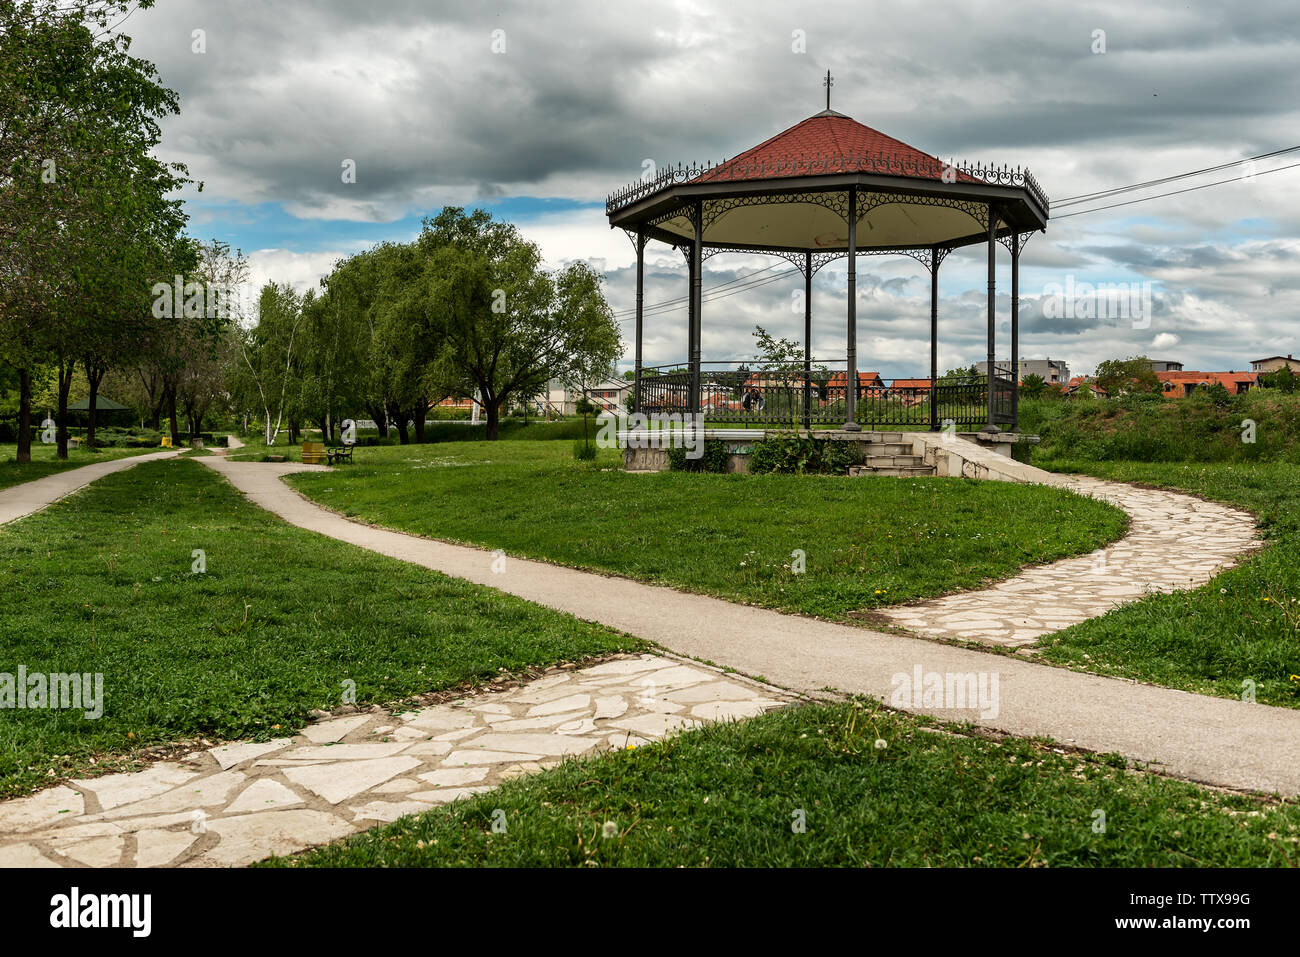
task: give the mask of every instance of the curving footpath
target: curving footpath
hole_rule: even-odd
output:
[[[350,521],[305,499],[280,480],[290,472],[322,468],[291,463],[266,465],[207,458],[197,460],[221,473],[253,502],[296,526],[483,585],[651,640],[676,653],[730,667],[800,693],[816,695],[827,689],[872,696],[901,709],[985,726],[1021,736],[1049,736],[1058,742],[1102,753],[1117,752],[1168,774],[1220,786],[1300,795],[1300,712],[1073,672],[1017,658],[947,645],[924,639],[804,618],[511,556],[502,564],[488,551],[431,540]],[[914,676],[996,675],[998,694],[994,707],[933,707],[919,695],[900,698],[902,676]],[[1178,496],[1192,515],[1204,503],[1189,496]],[[1116,496],[1129,486],[1106,482]]]
[[[121,458],[55,473],[36,480],[0,490],[0,526],[36,512],[101,478],[144,462],[175,457],[182,451],[174,449],[165,451]]]

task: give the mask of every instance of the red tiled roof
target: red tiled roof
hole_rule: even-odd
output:
[[[1093,392],[1100,395],[1108,395],[1107,391],[1102,389],[1091,376],[1073,376],[1065,386],[1065,391],[1069,392],[1074,391],[1085,385]]]
[[[905,388],[928,389],[931,387],[931,380],[927,378],[923,379],[894,379],[890,388]]]
[[[1211,372],[1189,371],[1156,372],[1157,378],[1163,383],[1169,383],[1175,386],[1187,384],[1209,386],[1217,382],[1223,384],[1230,394],[1240,394],[1242,383],[1249,387],[1258,381],[1258,373],[1248,372]],[[1167,395],[1178,396],[1177,389],[1166,392]]]
[[[873,387],[883,387],[883,381],[878,372],[865,372],[859,371],[857,374],[860,385],[867,385]],[[847,381],[847,372],[837,372],[831,375],[827,383],[829,387],[838,387],[842,388]]]
[[[693,182],[754,180],[782,176],[848,172],[871,172],[938,180],[947,166],[941,160],[834,111],[825,111],[806,119],[760,144],[701,174]],[[956,173],[957,181],[975,183],[982,182],[966,173]]]

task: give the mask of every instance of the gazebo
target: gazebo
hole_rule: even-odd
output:
[[[628,232],[636,251],[635,409],[644,413],[703,413],[706,423],[836,425],[843,429],[949,427],[995,431],[1017,425],[1018,306],[1019,256],[1030,235],[1047,227],[1049,201],[1027,169],[947,163],[830,109],[830,74],[826,75],[827,108],[733,158],[717,164],[669,167],[611,194],[606,201],[609,223]],[[702,262],[711,256],[727,251],[778,255],[793,264],[804,278],[804,352],[802,368],[759,368],[701,361]],[[896,380],[891,387],[859,369],[856,336],[856,260],[859,255],[909,255],[931,273],[929,379]],[[953,248],[987,243],[987,373],[980,376],[938,377],[938,270]],[[673,366],[643,367],[645,247],[653,239],[683,251],[689,266],[687,359]],[[847,318],[842,370],[813,364],[812,348],[812,278],[823,266],[847,257]],[[996,246],[1006,246],[1011,257],[1010,362],[999,365],[996,356]]]
[[[134,412],[127,406],[123,405],[104,395],[97,396],[96,410],[97,422],[102,425],[114,421],[130,422]],[[89,397],[80,400],[68,406],[68,412],[76,414],[80,417],[88,419],[89,413]]]

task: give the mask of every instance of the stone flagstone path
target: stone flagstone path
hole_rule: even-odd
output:
[[[509,778],[555,765],[566,757],[647,744],[679,729],[714,720],[749,717],[792,701],[791,695],[749,680],[664,655],[623,656],[583,669],[552,669],[538,680],[502,692],[482,694],[397,715],[380,709],[319,721],[294,737],[265,742],[221,745],[139,771],[78,780],[0,805],[0,866],[75,867],[235,866],[320,844],[492,788]]]
[[[1109,502],[1130,514],[1130,528],[1125,538],[1090,554],[1025,569],[1015,577],[988,588],[880,610],[880,617],[917,634],[1010,647],[1032,645],[1039,637],[1109,612],[1116,606],[1153,593],[1195,588],[1237,563],[1238,557],[1263,545],[1256,536],[1253,516],[1244,511],[1173,492],[1149,489],[1087,477],[1060,476],[1034,469],[1039,481]]]

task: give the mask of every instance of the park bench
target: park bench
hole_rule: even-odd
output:
[[[353,446],[340,446],[326,449],[327,464],[331,465],[344,462],[353,463]]]

